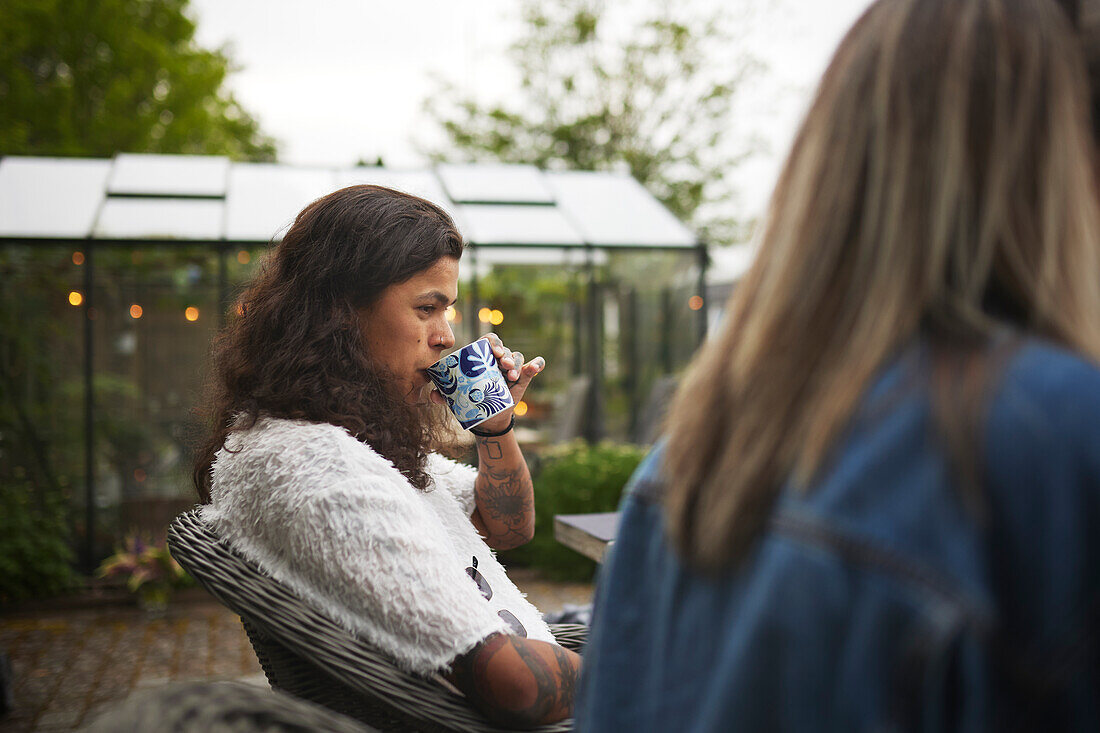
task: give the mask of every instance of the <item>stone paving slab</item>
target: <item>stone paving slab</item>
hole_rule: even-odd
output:
[[[7,651],[13,663],[15,710],[0,720],[0,733],[68,731],[84,725],[137,690],[180,681],[238,679],[266,687],[265,679],[237,616],[207,596],[173,604],[163,616],[153,617],[133,607],[107,607],[50,611],[0,616],[0,649]],[[544,580],[535,572],[517,567],[508,573],[536,606],[544,612],[559,610],[566,605],[583,605],[591,602],[592,584],[583,583],[559,583]]]
[[[262,673],[243,632],[238,617],[212,601],[175,605],[163,617],[155,618],[133,608],[77,610],[0,618],[0,646],[11,656],[14,674],[15,710],[0,721],[0,733],[20,731],[71,730],[89,721],[93,715],[140,687],[192,679],[233,679]],[[199,640],[217,637],[220,648],[213,665],[206,645]]]

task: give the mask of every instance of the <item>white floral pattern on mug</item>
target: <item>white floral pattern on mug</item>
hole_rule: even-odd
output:
[[[440,360],[427,369],[427,374],[445,398],[449,407],[464,429],[469,429],[515,404],[487,338],[481,338]]]

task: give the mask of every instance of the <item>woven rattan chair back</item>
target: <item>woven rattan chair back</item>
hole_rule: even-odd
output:
[[[502,729],[492,724],[462,698],[433,680],[416,676],[399,669],[386,655],[326,617],[231,548],[193,510],[177,516],[168,529],[168,543],[173,557],[212,595],[239,616],[271,686],[362,721],[383,731],[441,731],[465,733],[501,733]],[[582,625],[562,624],[551,627],[561,645],[578,650],[583,644],[588,630]],[[534,729],[545,733],[563,733],[573,728],[570,721]]]

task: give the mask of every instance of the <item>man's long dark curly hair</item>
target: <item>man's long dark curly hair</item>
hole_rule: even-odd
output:
[[[237,316],[214,340],[212,369],[201,413],[208,420],[210,433],[198,452],[192,478],[201,502],[210,502],[211,466],[231,430],[250,428],[261,415],[338,425],[393,463],[417,489],[428,489],[425,460],[442,413],[433,407],[407,404],[393,385],[393,377],[374,364],[360,329],[358,310],[374,303],[388,286],[408,280],[445,257],[460,258],[464,240],[446,212],[428,201],[383,187],[362,185],[341,189],[310,204],[297,217],[284,238],[265,259],[259,273],[238,302]]]

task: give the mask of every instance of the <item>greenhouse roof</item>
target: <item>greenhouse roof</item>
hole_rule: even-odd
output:
[[[363,183],[385,185],[429,199],[450,212],[469,242],[480,247],[627,248],[685,249],[699,246],[696,236],[627,173],[542,170],[526,165],[484,164],[444,164],[417,170],[365,167],[335,168],[240,162],[216,156],[121,154],[112,159],[9,157],[0,158],[0,241],[67,241],[86,238],[117,243],[157,242],[263,244],[280,239],[301,209],[312,200],[341,187]]]

